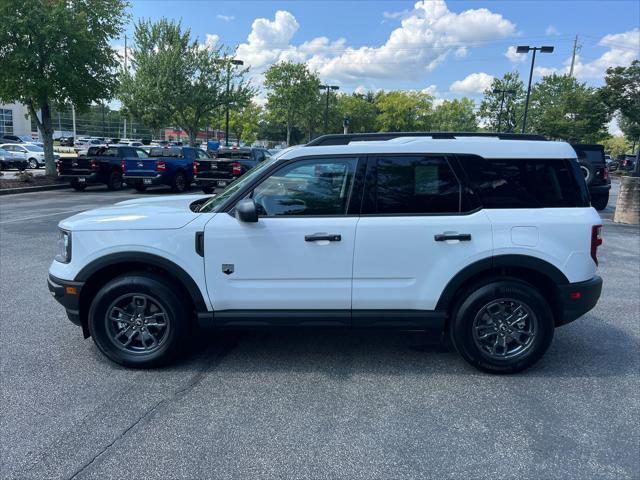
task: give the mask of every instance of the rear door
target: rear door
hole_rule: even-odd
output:
[[[358,159],[354,157],[328,157],[315,159],[302,159],[282,166],[264,180],[248,195],[256,201],[260,215],[257,223],[243,223],[229,213],[218,213],[205,227],[205,264],[208,291],[218,318],[218,311],[227,312],[257,310],[266,312],[285,309],[283,320],[298,321],[293,319],[300,311],[320,310],[319,322],[350,324],[352,266],[357,216],[349,214],[350,202],[359,202],[359,195],[354,194],[354,182]]]
[[[452,160],[442,155],[419,155],[394,155],[369,157],[361,218],[357,227],[354,258],[353,299],[353,321],[356,326],[369,315],[358,315],[364,310],[385,310],[411,312],[435,309],[441,293],[451,278],[463,268],[477,260],[491,255],[492,244],[491,227],[483,211],[471,212],[462,199],[462,187],[452,167]],[[404,316],[389,316],[390,321],[401,321]]]

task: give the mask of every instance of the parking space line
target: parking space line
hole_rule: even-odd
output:
[[[80,212],[86,209],[74,209],[76,210],[71,210],[58,212],[47,214],[22,218],[14,219],[10,220],[0,221],[0,225],[4,224],[13,223],[32,220],[40,218],[58,215],[68,213]]]

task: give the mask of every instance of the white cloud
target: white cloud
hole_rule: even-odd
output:
[[[526,54],[520,54],[516,52],[516,47],[514,46],[509,46],[504,54],[508,59],[509,61],[513,63],[517,63],[522,62],[526,60],[527,56]]]
[[[396,19],[401,18],[405,16],[410,13],[407,9],[402,11],[392,12],[387,11],[383,12],[383,17],[387,19]]]
[[[490,87],[493,81],[494,77],[484,72],[477,73],[472,73],[462,80],[454,81],[449,88],[451,92],[462,94],[476,94],[484,92],[488,88]]]
[[[220,39],[219,35],[215,34],[206,34],[205,45],[206,47],[211,48],[215,48]]]
[[[632,61],[640,57],[640,29],[637,28],[633,30],[621,33],[605,35],[598,43],[599,46],[609,48],[601,56],[590,62],[583,63],[581,56],[577,54],[574,69],[574,73],[575,77],[582,80],[591,79],[595,79],[602,80],[608,67],[625,66],[630,65]],[[549,75],[554,73],[561,74],[568,73],[570,69],[571,57],[568,57],[563,63],[564,66],[560,68],[552,68],[541,66],[535,68],[535,74],[542,76]]]
[[[554,26],[553,25],[549,25],[546,29],[545,31],[545,35],[549,36],[553,36],[558,35],[560,34],[559,30]]]
[[[271,64],[284,60],[305,62],[320,75],[323,81],[355,85],[362,84],[364,79],[374,80],[385,79],[419,79],[425,73],[433,70],[450,56],[456,58],[465,57],[470,48],[513,35],[516,29],[514,24],[500,15],[483,8],[471,9],[456,13],[449,10],[444,0],[417,1],[411,12],[387,12],[386,18],[402,18],[400,26],[392,31],[384,44],[377,46],[349,47],[344,39],[331,40],[325,37],[316,38],[298,45],[292,44],[292,40],[300,25],[293,15],[286,11],[277,11],[273,20],[261,18],[255,20],[247,40],[238,47],[236,55],[252,67],[253,73],[259,74]]]
[[[218,14],[217,13],[216,18],[225,22],[230,22],[234,20],[235,18],[235,16],[229,15]]]

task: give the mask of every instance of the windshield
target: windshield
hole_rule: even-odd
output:
[[[257,177],[264,170],[273,164],[277,159],[273,158],[259,164],[244,175],[233,182],[221,193],[213,197],[200,208],[199,212],[217,212],[219,207],[229,198],[238,191],[245,185]]]
[[[35,145],[25,145],[25,148],[30,151],[37,152],[43,152],[43,148]]]

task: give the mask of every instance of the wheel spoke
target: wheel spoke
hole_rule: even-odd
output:
[[[494,331],[492,331],[478,336],[478,339],[483,340],[488,338],[494,335],[498,335],[498,333]]]
[[[166,326],[166,320],[164,314],[165,313],[156,313],[150,316],[146,316],[145,319],[147,321],[146,326],[149,327],[156,327],[160,328]],[[161,322],[158,321],[161,320]]]
[[[129,334],[127,335],[127,339],[123,344],[123,346],[128,346],[132,341],[137,334],[138,332],[135,330],[131,329],[130,331],[129,329]]]
[[[143,296],[134,296],[132,302],[136,310],[136,313],[144,315],[146,311],[147,305],[147,298]]]
[[[122,296],[115,300],[107,310],[105,321],[111,340],[119,348],[128,352],[146,354],[156,350],[164,342],[170,328],[171,317],[167,315],[159,300],[149,295],[141,293],[132,293]]]
[[[124,323],[131,324],[133,316],[122,309],[118,307],[113,307],[111,310],[110,319],[115,322],[119,322]],[[117,313],[118,317],[113,315]]]

